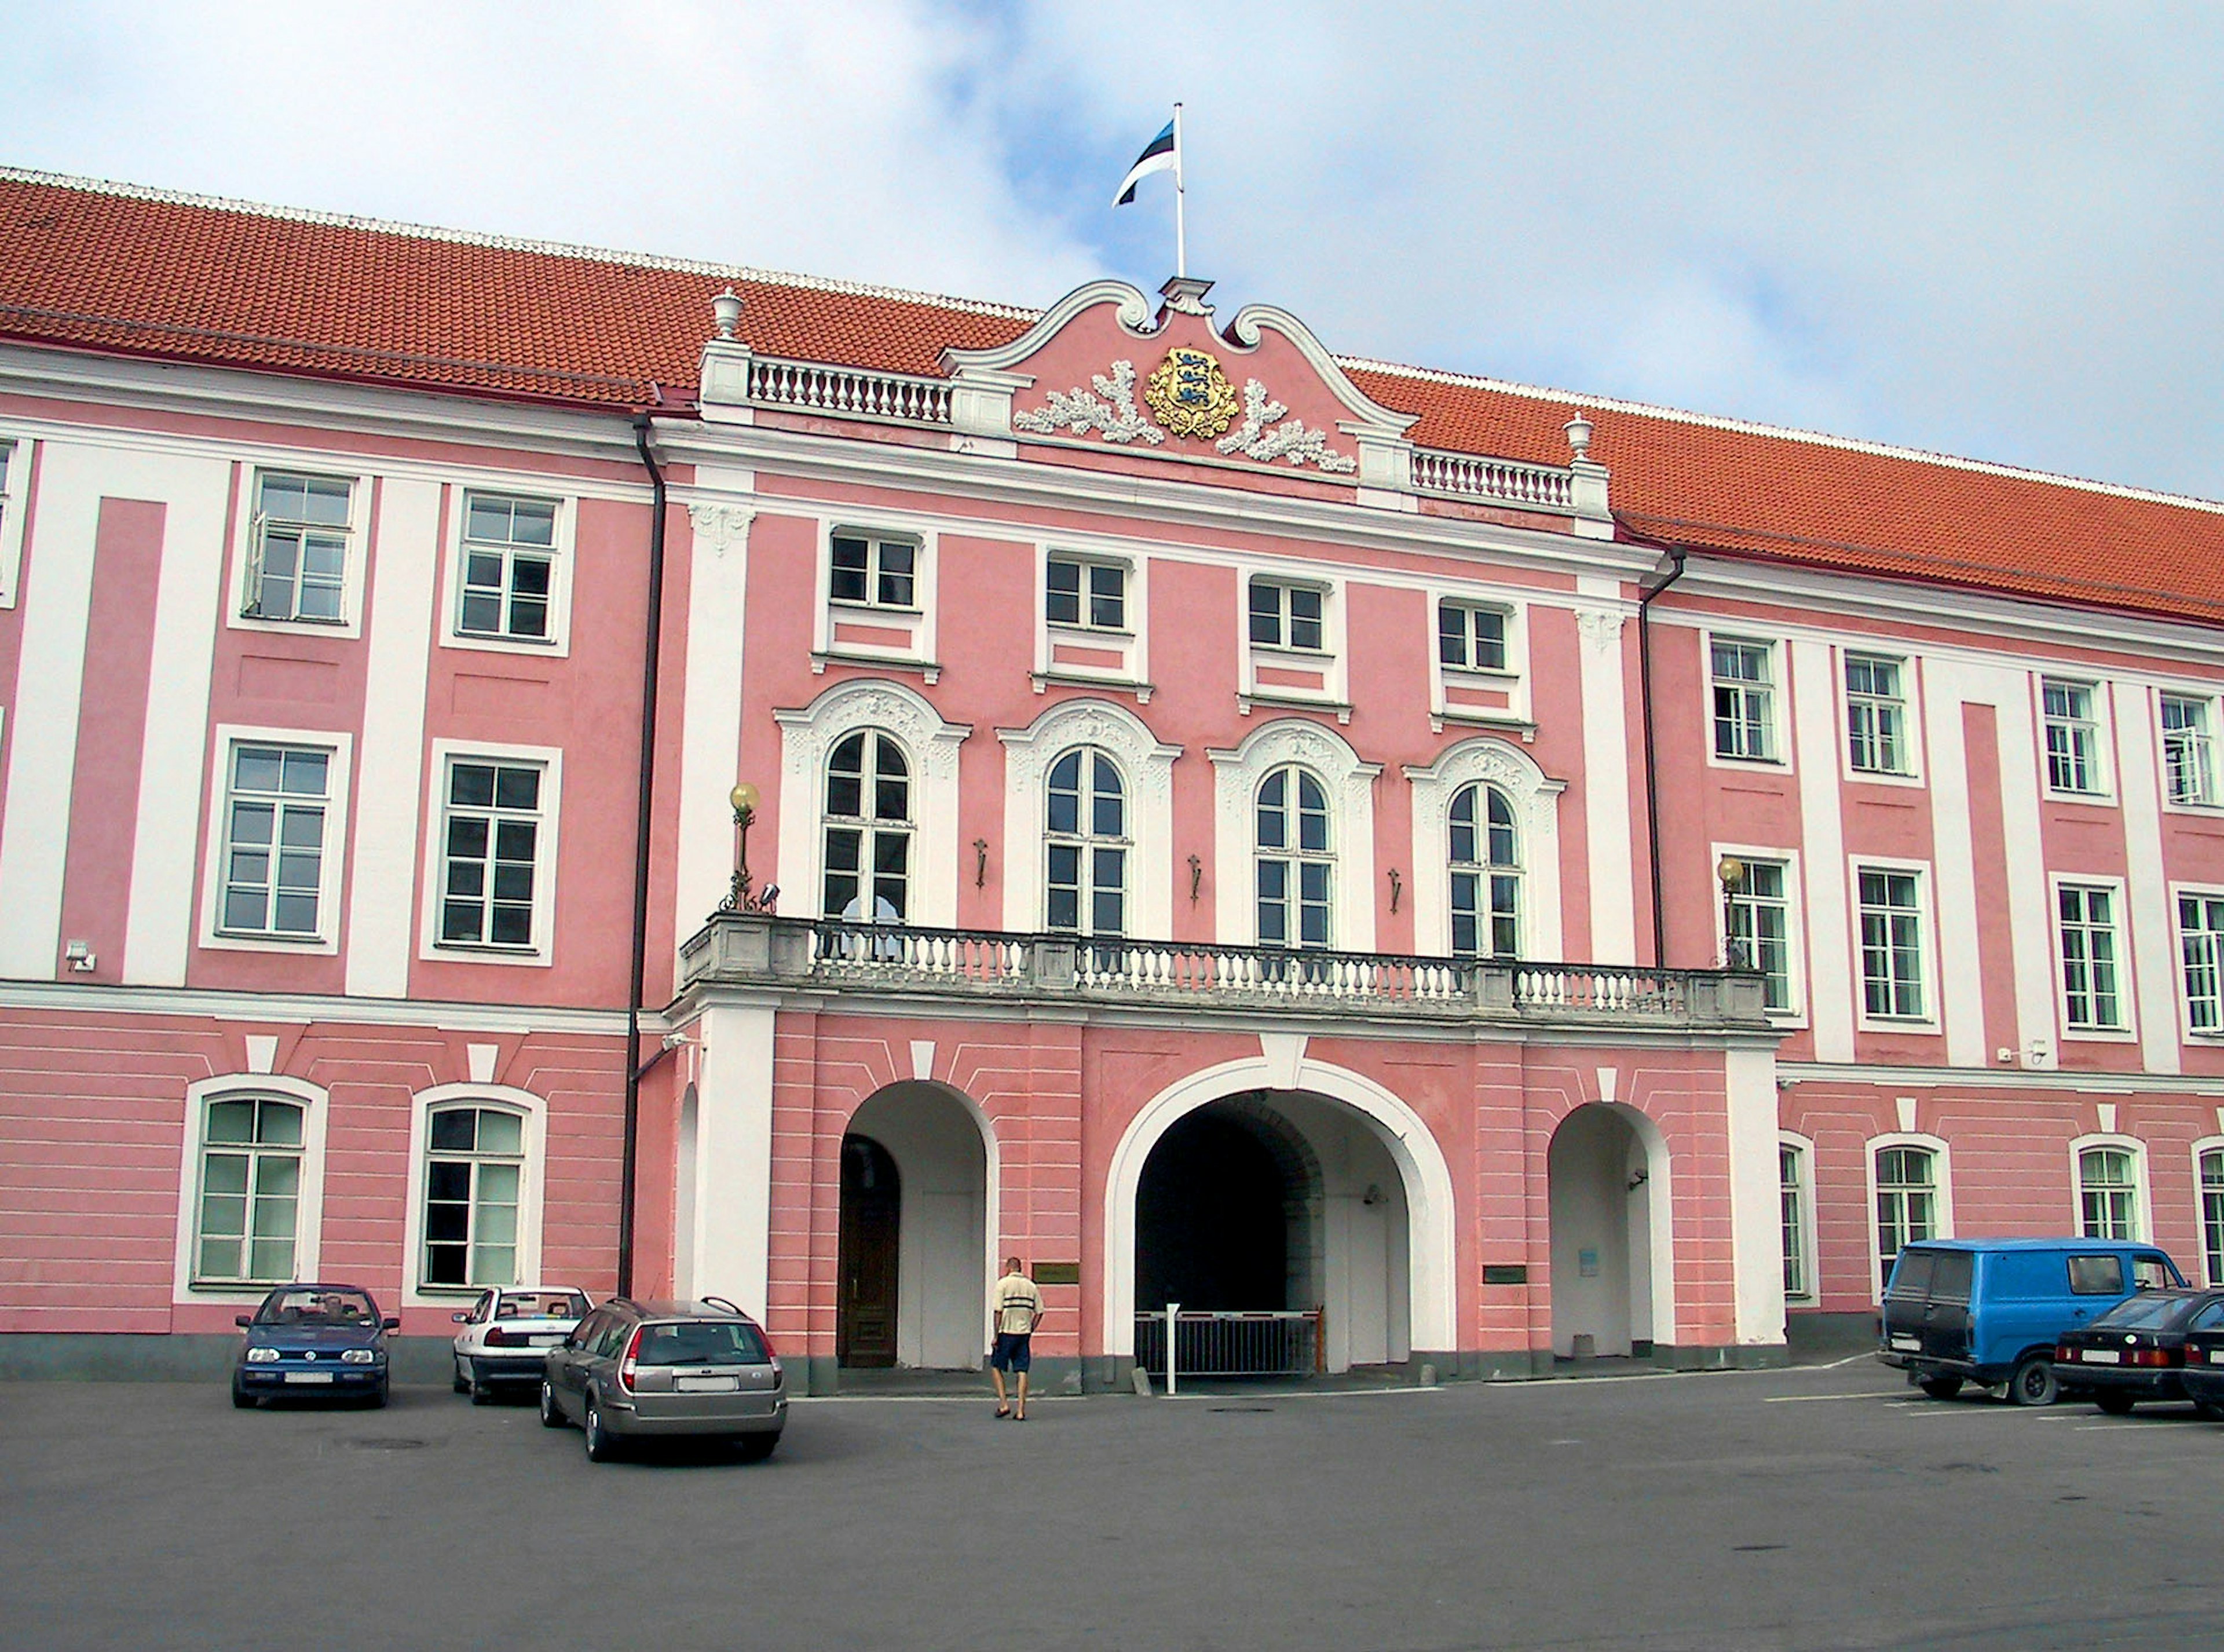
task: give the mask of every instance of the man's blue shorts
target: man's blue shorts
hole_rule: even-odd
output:
[[[992,1368],[1014,1373],[1028,1371],[1031,1368],[1031,1334],[997,1332],[989,1361]]]

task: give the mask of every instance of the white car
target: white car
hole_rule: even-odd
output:
[[[475,1403],[488,1403],[497,1383],[540,1383],[544,1370],[547,1350],[560,1343],[592,1307],[585,1293],[571,1288],[535,1286],[493,1288],[483,1292],[470,1311],[453,1313],[452,1320],[462,1327],[454,1338],[454,1390],[471,1394]]]

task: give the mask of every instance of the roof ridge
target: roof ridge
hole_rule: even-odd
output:
[[[232,213],[434,241],[746,281],[756,283],[900,301],[971,313],[1033,322],[1043,313],[1039,309],[871,283],[761,269],[757,267],[461,230],[306,208],[276,206],[250,200],[0,165],[0,182],[22,183]]]
[[[1835,449],[1932,465],[1939,467],[2040,483],[2076,491],[2224,515],[2224,502],[2118,484],[1797,427],[1700,413],[1662,405],[1528,384],[1488,377],[1340,355],[1334,358],[1340,366],[1425,382],[1531,397],[1578,408],[1621,412],[1706,428],[1774,438]]]

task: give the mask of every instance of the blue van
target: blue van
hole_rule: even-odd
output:
[[[2171,1258],[2155,1245],[2109,1240],[2027,1238],[1921,1241],[1900,1250],[1884,1293],[1877,1358],[1886,1365],[1902,1370],[1932,1398],[1951,1398],[1968,1381],[1989,1387],[2006,1384],[2009,1399],[2021,1405],[2049,1405],[2058,1392],[2052,1353],[2059,1335],[2105,1312],[2139,1290],[2185,1283]]]

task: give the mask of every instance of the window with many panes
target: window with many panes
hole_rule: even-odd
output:
[[[830,597],[833,602],[910,611],[918,608],[917,579],[919,547],[916,539],[839,530],[831,537]]]
[[[524,1165],[524,1118],[515,1111],[488,1106],[453,1105],[435,1109],[427,1121],[421,1283],[427,1287],[480,1287],[517,1284],[521,1205]]]
[[[13,507],[10,484],[16,446],[13,442],[0,439],[0,535],[4,535],[9,527]]]
[[[1316,652],[1325,649],[1324,622],[1326,593],[1318,587],[1260,578],[1251,580],[1248,600],[1249,639],[1255,645]]]
[[[458,630],[465,636],[528,642],[553,641],[557,506],[554,501],[473,491],[465,496]]]
[[[2209,702],[2203,699],[2164,694],[2159,701],[2167,798],[2174,804],[2197,806],[2216,802]]]
[[[2098,1146],[2080,1149],[2077,1157],[2081,1237],[2130,1241],[2139,1238],[2136,1153],[2126,1147]]]
[[[1495,786],[1479,783],[1464,786],[1454,795],[1448,820],[1452,951],[1456,956],[1508,958],[1519,956],[1521,870],[1520,846],[1513,805],[1505,793]]]
[[[2104,790],[2100,765],[2094,687],[2091,684],[2049,679],[2041,685],[2048,788],[2056,793],[2094,795]]]
[[[1770,1010],[1788,1011],[1795,1008],[1791,987],[1788,864],[1784,861],[1738,858],[1741,870],[1725,895],[1726,953],[1729,967],[1755,971],[1763,977],[1765,1005]]]
[[[1052,554],[1046,561],[1046,618],[1049,623],[1087,630],[1121,632],[1127,631],[1127,567],[1121,564]]]
[[[1507,615],[1503,610],[1446,599],[1438,605],[1438,654],[1441,665],[1450,669],[1501,672],[1507,669]]]
[[[231,747],[224,814],[223,882],[218,899],[218,929],[226,934],[312,939],[319,936],[332,754],[329,750],[242,742]]]
[[[1914,872],[1865,867],[1858,870],[1857,882],[1865,1013],[1873,1017],[1920,1018],[1926,1015],[1919,878]]]
[[[1258,787],[1255,809],[1257,941],[1263,946],[1324,948],[1332,943],[1330,918],[1334,869],[1326,790],[1317,777],[1302,766],[1286,765],[1268,771]]]
[[[1882,1276],[1889,1275],[1894,1258],[1906,1244],[1939,1237],[1938,1155],[1935,1150],[1922,1147],[1898,1146],[1879,1149],[1875,1156],[1878,1247]]]
[[[2202,1150],[2198,1160],[2199,1191],[2206,1281],[2211,1287],[2224,1284],[2224,1147]]]
[[[1906,705],[1903,689],[1903,662],[1895,659],[1848,653],[1844,662],[1849,765],[1854,772],[1897,775],[1910,773]]]
[[[539,763],[455,756],[449,761],[444,800],[439,941],[445,945],[527,948],[535,946],[536,897],[543,871],[540,865],[546,769]]]
[[[257,474],[243,614],[259,619],[338,624],[345,621],[344,598],[351,528],[352,483],[347,479],[287,473]]]
[[[836,744],[829,756],[825,790],[823,913],[826,917],[869,922],[902,922],[909,910],[908,892],[913,827],[908,807],[911,791],[910,767],[901,745],[893,736],[875,729],[851,733]]]
[[[278,1283],[295,1278],[303,1167],[305,1108],[295,1103],[264,1097],[237,1097],[209,1101],[204,1113],[193,1271],[194,1283]]]
[[[2119,987],[2113,892],[2112,889],[2064,883],[2057,888],[2058,932],[2067,1026],[2078,1029],[2116,1029],[2124,1025]]]
[[[2178,896],[2177,907],[2183,983],[2186,999],[2188,1024],[2192,1031],[2208,1033],[2224,1032],[2224,896],[2188,894]]]
[[[1806,1298],[1813,1294],[1810,1261],[1807,1253],[1806,1176],[1804,1148],[1793,1142],[1779,1143],[1779,1202],[1784,1292],[1788,1298]]]
[[[1715,754],[1721,757],[1749,760],[1773,760],[1777,754],[1774,720],[1773,646],[1766,642],[1715,637],[1710,644]]]
[[[1113,759],[1100,749],[1084,747],[1067,751],[1050,766],[1046,785],[1046,928],[1051,932],[1119,937],[1126,934],[1127,801],[1121,772]]]

